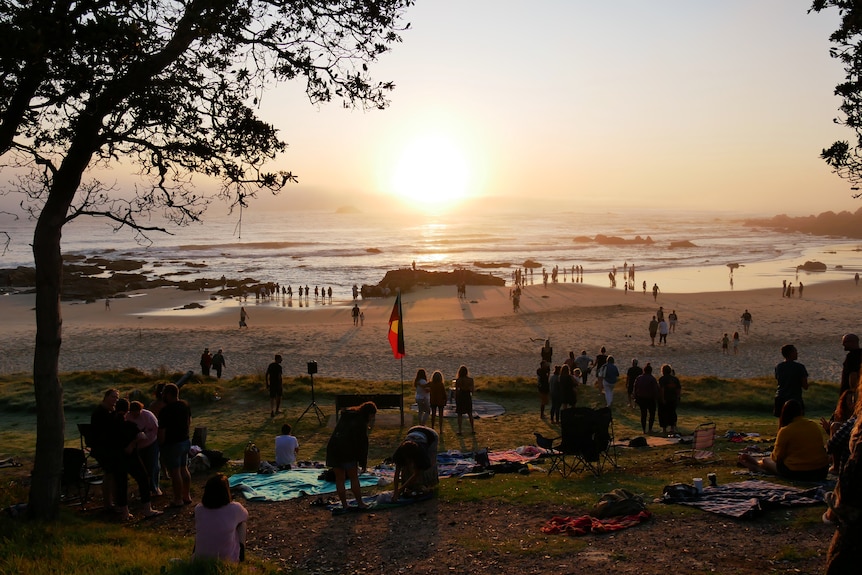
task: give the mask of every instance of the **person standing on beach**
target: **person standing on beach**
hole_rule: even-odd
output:
[[[752,315],[747,308],[741,316],[744,332],[747,336],[749,333],[749,331],[752,320]]]
[[[854,277],[855,285],[858,286],[860,278],[860,274],[857,272]]]
[[[631,362],[631,366],[627,371],[626,376],[627,380],[626,382],[629,408],[635,408],[633,393],[635,380],[643,373],[643,369],[639,367],[637,358],[633,358]]]
[[[659,338],[659,344],[667,345],[667,336],[669,332],[669,326],[666,320],[662,318],[659,322],[658,326]]]
[[[849,389],[855,390],[858,383],[860,372],[860,366],[862,366],[862,350],[859,346],[859,338],[856,334],[848,333],[842,337],[842,346],[847,353],[843,362],[839,394]]]
[[[659,307],[656,314],[656,319],[660,322],[664,320],[665,319],[664,314],[663,306],[659,306]]]
[[[248,328],[247,323],[246,321],[249,316],[248,313],[244,307],[245,306],[241,306],[240,312],[240,316],[239,327],[244,328],[242,327]]]
[[[439,413],[440,426],[440,434],[443,430],[443,422],[444,412],[448,399],[448,395],[445,386],[442,373],[438,370],[432,374],[430,385],[431,429],[435,427],[435,418]]]
[[[425,426],[431,411],[430,398],[430,386],[427,380],[427,374],[425,369],[418,369],[414,380],[415,396],[417,407],[419,421],[419,425]]]
[[[798,357],[798,352],[794,345],[788,344],[781,347],[781,354],[785,360],[775,366],[774,374],[778,384],[774,400],[773,415],[780,418],[784,404],[791,399],[798,401],[800,405],[804,407],[802,392],[808,388],[808,373],[804,365],[796,361]]]
[[[549,363],[543,359],[537,369],[537,389],[539,394],[540,404],[540,418],[545,420],[545,409],[549,402],[550,386],[551,367]]]
[[[652,374],[652,366],[648,362],[644,368],[644,373],[635,380],[634,387],[634,395],[635,401],[640,409],[641,421],[643,433],[652,432],[654,425],[656,412],[657,402],[660,396],[660,389],[657,381]]]
[[[677,411],[681,396],[681,385],[672,368],[668,363],[661,366],[661,376],[658,381],[660,392],[658,410],[659,424],[662,428],[664,434],[668,434],[668,427],[671,434],[677,434],[677,424],[678,418]]]
[[[739,333],[735,331],[732,338],[733,353],[734,355],[738,355],[738,347],[740,342],[740,338]]]
[[[607,407],[611,407],[613,396],[614,386],[620,375],[619,370],[615,364],[614,356],[609,356],[604,367],[604,372],[602,380],[602,389],[606,402]]]
[[[200,363],[202,375],[206,376],[210,376],[210,370],[212,363],[212,355],[207,347],[201,355]]]
[[[728,350],[730,341],[727,333],[724,333],[723,338],[722,336],[721,343],[722,353],[726,355],[728,354]]]
[[[655,282],[652,288],[652,293],[654,297],[654,301],[658,300],[657,299],[657,296],[659,292],[659,288],[656,283]]]
[[[458,430],[457,435],[462,435],[462,418],[464,414],[468,415],[471,428],[471,433],[475,435],[473,411],[472,397],[475,387],[473,378],[468,375],[468,368],[462,364],[459,369],[455,383],[456,412],[458,417]]]
[[[596,357],[593,366],[598,378],[599,371],[603,365],[604,366],[607,361],[608,355],[606,352],[606,347],[602,346],[599,353]]]
[[[280,408],[283,392],[283,384],[282,377],[283,373],[282,362],[282,355],[276,354],[273,362],[269,364],[265,374],[265,383],[266,387],[269,392],[271,409],[271,418],[274,418],[276,414],[280,413]]]
[[[107,296],[105,299],[105,309],[106,311],[110,311],[110,300]]]
[[[223,350],[219,349],[216,354],[212,358],[211,368],[215,370],[217,379],[221,377],[223,368],[227,365],[223,354]]]
[[[655,346],[655,340],[658,330],[659,326],[659,322],[657,321],[656,316],[653,316],[651,322],[650,320],[648,328],[651,341],[651,346]]]
[[[353,324],[354,326],[358,326],[359,322],[360,308],[359,310],[358,304],[354,304],[353,308],[352,309],[352,314]]]
[[[678,317],[674,309],[668,316],[669,322],[670,332],[675,333],[676,326],[678,321]]]
[[[551,364],[552,360],[553,349],[550,343],[550,339],[546,339],[543,346],[540,351],[541,359],[544,362]]]
[[[190,447],[190,440],[189,431],[191,423],[191,411],[188,404],[183,400],[179,399],[179,389],[174,383],[169,383],[164,387],[163,396],[165,403],[158,416],[159,426],[158,436],[163,460],[167,468],[172,485],[173,495],[170,507],[180,507],[191,503],[190,487],[191,476],[188,468],[188,455]]]
[[[589,373],[591,369],[592,361],[592,357],[588,356],[586,350],[582,350],[582,352],[575,360],[576,366],[580,371],[582,384],[586,386]],[[574,374],[574,368],[570,368],[570,373]]]
[[[804,286],[802,282],[800,280],[798,288],[799,292],[799,298],[801,299],[803,296],[803,292]]]

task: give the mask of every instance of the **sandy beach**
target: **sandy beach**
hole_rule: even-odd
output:
[[[794,343],[813,380],[837,382],[844,354],[840,342],[843,333],[862,330],[857,309],[862,289],[849,280],[807,286],[803,298],[782,298],[778,289],[689,294],[659,293],[656,301],[651,294],[567,283],[529,286],[522,295],[520,312],[513,313],[508,287],[467,287],[467,301],[457,300],[455,286],[420,289],[402,295],[407,356],[403,359],[403,374],[409,381],[418,367],[441,370],[448,379],[462,363],[476,376],[523,376],[532,382],[544,338],[552,340],[555,364],[563,361],[570,350],[595,356],[602,345],[625,368],[633,358],[656,365],[670,362],[680,376],[712,375],[729,378],[771,376],[782,344]],[[112,300],[109,311],[102,302],[63,302],[64,329],[60,365],[62,371],[137,368],[144,370],[197,371],[201,350],[223,348],[227,363],[224,377],[262,372],[275,353],[283,354],[286,375],[305,374],[307,361],[318,361],[320,377],[380,380],[400,380],[402,363],[394,359],[386,338],[394,297],[359,301],[365,324],[354,328],[351,317],[352,302],[316,303],[312,297],[300,307],[299,298],[240,302],[206,293],[167,288],[130,293]],[[35,334],[34,294],[0,296],[4,327],[0,336],[0,373],[30,372]],[[647,324],[660,305],[668,313],[675,309],[680,319],[666,346],[651,347]],[[724,333],[740,332],[739,355],[723,355],[719,341]],[[749,336],[744,334],[740,317],[746,308],[754,316]],[[240,304],[249,312],[248,329],[238,328]],[[205,306],[201,309],[179,309],[194,302]]]

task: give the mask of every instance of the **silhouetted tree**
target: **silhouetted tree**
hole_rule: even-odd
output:
[[[346,106],[385,108],[391,83],[372,83],[366,67],[399,40],[404,11],[414,0],[0,0],[0,160],[5,171],[16,179],[12,190],[26,195],[22,205],[37,220],[33,240],[36,275],[36,337],[33,368],[37,418],[37,443],[28,508],[32,517],[51,520],[58,515],[64,432],[63,389],[58,374],[62,320],[60,310],[62,263],[60,244],[63,225],[83,215],[108,218],[116,228],[129,226],[141,234],[168,229],[149,223],[150,215],[159,215],[169,224],[183,225],[201,219],[209,202],[219,200],[240,208],[261,189],[276,193],[295,178],[291,172],[266,172],[263,166],[285,148],[274,127],[258,118],[255,111],[268,86],[281,81],[303,79],[312,104],[338,99]],[[84,179],[89,170],[119,163],[136,166],[142,181],[132,190],[119,190],[96,179]],[[193,185],[192,176],[218,180],[210,194]]]
[[[833,45],[830,49],[830,55],[843,63],[845,74],[845,80],[835,87],[835,94],[843,99],[840,109],[841,115],[833,121],[854,131],[856,140],[854,145],[847,141],[837,141],[828,148],[822,150],[821,156],[841,178],[846,179],[857,191],[862,178],[862,112],[862,3],[857,0],[814,0],[811,10],[818,12],[828,8],[837,8],[842,22],[838,29],[829,36]],[[858,198],[861,194],[853,194]]]

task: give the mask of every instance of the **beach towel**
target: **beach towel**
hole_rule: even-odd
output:
[[[298,468],[269,474],[247,473],[236,473],[228,479],[231,489],[238,489],[247,501],[283,501],[306,495],[315,495],[335,492],[336,488],[334,483],[318,479],[323,470],[312,468],[308,469]],[[371,473],[360,474],[360,484],[364,487],[375,486],[379,484],[381,480],[385,483],[389,482],[379,474]]]
[[[641,524],[651,518],[652,514],[647,509],[635,514],[600,519],[589,515],[585,515],[577,517],[564,517],[556,516],[550,519],[541,529],[544,534],[560,534],[564,533],[570,536],[579,536],[591,533],[603,533],[614,532]]]
[[[710,512],[736,518],[751,518],[771,508],[823,504],[825,500],[825,493],[822,485],[805,490],[760,480],[748,480],[740,482],[725,484],[714,487],[706,487],[701,495],[693,495],[691,491],[685,492],[681,490],[667,490],[660,501],[691,506]]]

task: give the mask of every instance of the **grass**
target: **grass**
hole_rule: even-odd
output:
[[[0,573],[162,574],[240,575],[276,573],[275,567],[254,560],[240,566],[188,561],[193,537],[168,538],[150,529],[122,526],[80,516],[64,508],[61,521],[48,525],[0,519]],[[557,501],[562,509],[589,509],[603,492],[622,486],[651,500],[661,494],[662,486],[715,472],[720,483],[734,481],[736,444],[722,439],[716,444],[723,461],[709,467],[667,463],[676,446],[646,450],[620,449],[620,470],[597,478],[587,474],[568,479],[543,473],[497,475],[493,480],[447,480],[440,483],[440,500],[470,502],[490,499],[522,507]],[[284,419],[269,419],[269,400],[260,373],[224,381],[196,376],[180,392],[192,407],[194,427],[207,427],[207,448],[220,450],[230,459],[241,459],[247,443],[254,442],[261,448],[263,459],[273,459],[273,439],[284,420],[293,424],[310,403],[311,380],[306,376],[285,380]],[[680,427],[689,433],[698,423],[714,420],[721,434],[730,429],[761,434],[768,447],[776,431],[776,419],[770,415],[775,382],[766,378],[738,380],[711,378],[682,378],[684,394],[680,411]],[[446,419],[439,449],[469,451],[485,447],[501,450],[534,443],[534,431],[555,437],[560,430],[538,417],[538,398],[532,378],[477,378],[477,397],[503,405],[506,415],[477,421],[477,436],[456,437],[456,420]],[[123,394],[138,393],[147,404],[158,381],[176,381],[182,373],[127,371],[64,373],[63,377],[67,446],[79,445],[77,422],[86,422],[105,389],[116,386]],[[24,376],[0,376],[0,414],[5,422],[0,433],[0,454],[22,460],[27,470],[35,449],[35,413],[31,379]],[[585,543],[573,538],[548,538],[538,533],[527,533],[521,541],[487,542],[479,536],[464,541],[464,547],[481,549],[490,544],[511,547],[508,551],[550,558],[582,549]],[[396,381],[373,382],[315,378],[316,402],[328,417],[333,413],[335,395],[345,393],[400,393],[403,385]],[[293,429],[301,444],[300,459],[323,460],[330,431],[310,410]],[[829,416],[838,395],[836,385],[814,381],[804,397],[809,417]],[[371,434],[369,462],[378,462],[391,455],[404,435],[400,427],[377,425]],[[615,399],[615,434],[618,439],[640,435],[639,413],[627,407],[620,393]],[[817,524],[821,510],[805,509],[770,517],[770,521],[787,522],[800,529]],[[0,488],[0,504],[4,507],[27,500],[23,476],[17,480],[5,480]],[[680,506],[650,506],[654,514],[682,516],[702,512]],[[578,405],[599,405],[600,396],[593,388],[585,388]],[[792,549],[780,549],[776,558],[786,561],[798,560]],[[412,382],[404,382],[405,404],[412,403]],[[416,415],[408,411],[406,424],[411,426]]]

